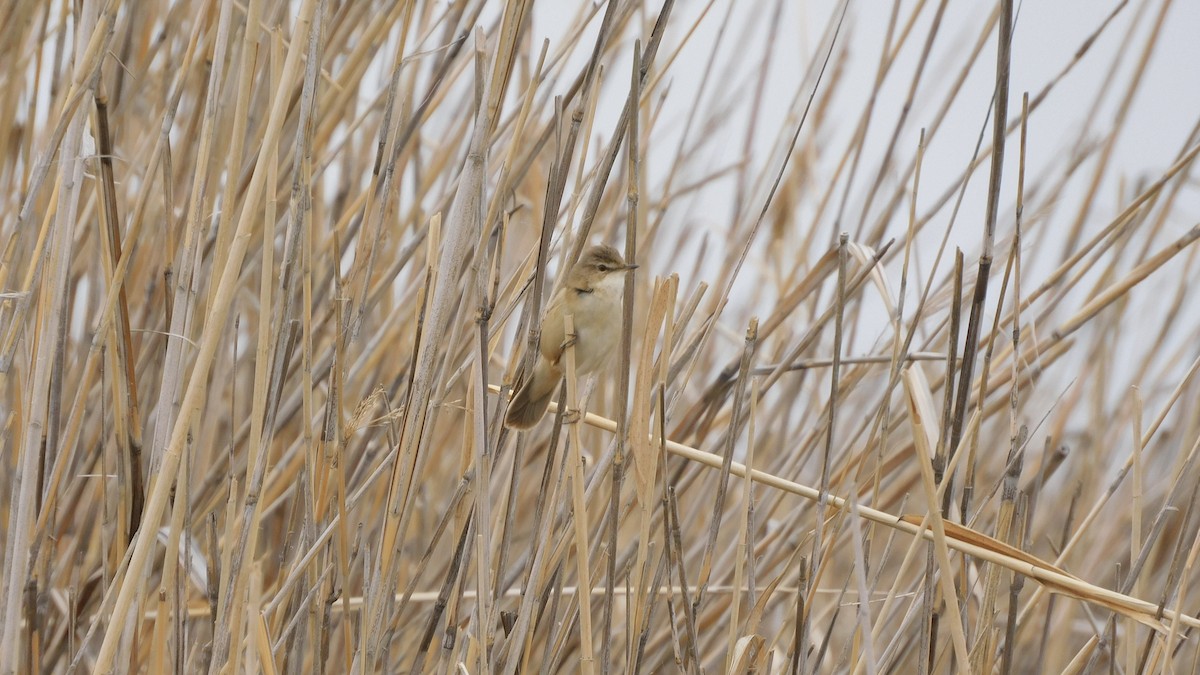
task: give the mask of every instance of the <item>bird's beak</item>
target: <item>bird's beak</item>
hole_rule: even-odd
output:
[[[637,264],[626,264],[624,269],[629,270],[633,270],[638,268],[640,266]]]

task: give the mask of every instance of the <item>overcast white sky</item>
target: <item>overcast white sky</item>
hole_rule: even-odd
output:
[[[1125,180],[1126,196],[1136,181],[1152,180],[1171,164],[1200,115],[1200,1],[1172,1],[1114,152],[1114,159],[1093,210],[1097,230],[1129,199],[1118,199],[1118,186]],[[1161,0],[1129,1],[1087,53],[1030,117],[1027,195],[1047,167],[1059,167],[1084,142],[1098,142],[1113,126],[1114,118],[1162,5]],[[1117,0],[1033,0],[1019,4],[1014,37],[1009,119],[1019,116],[1022,92],[1037,93],[1069,64],[1083,43],[1121,3]],[[797,92],[810,90],[803,77],[814,60],[823,55],[820,42],[831,13],[841,10],[841,1],[784,1],[762,109],[755,130],[756,166],[769,166]],[[729,28],[716,58],[718,78],[726,87],[710,87],[703,106],[729,105],[736,115],[722,149],[711,151],[713,168],[738,159],[749,110],[748,99],[776,3],[764,0],[734,4]],[[831,174],[868,99],[893,3],[876,0],[851,0],[838,45],[847,50],[849,67],[838,88],[832,110],[842,117],[827,140],[818,173]],[[969,161],[987,113],[995,77],[996,39],[993,31],[945,122],[926,152],[921,194],[931,200],[946,189]],[[897,152],[901,166],[914,154],[920,129],[930,124],[994,5],[989,2],[950,2],[908,120],[900,134]],[[729,6],[729,0],[717,0],[664,79],[670,85],[663,116],[650,142],[648,173],[652,180],[674,151],[680,126],[704,74],[704,69]],[[847,213],[855,214],[882,158],[938,3],[927,2],[881,92]],[[715,184],[689,206],[689,218],[715,234],[725,233],[731,214],[729,184]],[[970,262],[978,251],[987,167],[974,178],[960,218],[971,218],[971,225],[959,224],[951,243],[964,248]],[[579,11],[578,3],[535,3],[533,39],[561,40],[562,27]],[[609,63],[605,99],[601,100],[595,129],[607,136],[624,95],[627,63]],[[693,0],[679,0],[664,49],[672,50],[706,4]],[[1062,200],[1065,226],[1092,171],[1079,171]],[[1011,145],[1001,209],[1010,213],[1015,202],[1016,143]],[[1182,198],[1180,212],[1193,221],[1200,213],[1200,200],[1193,188]],[[914,0],[899,3],[902,22],[918,4]],[[1099,109],[1091,128],[1085,122],[1096,100]],[[590,46],[598,16],[582,41]],[[1194,223],[1181,220],[1172,231],[1180,232]]]
[[[1200,2],[1172,2],[1117,146],[1110,182],[1156,176],[1175,157],[1200,112],[1200,39]],[[1162,2],[1130,2],[1032,117],[1029,133],[1031,178],[1048,162],[1056,162],[1075,148],[1082,135],[1096,141],[1109,129]],[[1089,0],[1035,0],[1020,4],[1014,36],[1010,120],[1019,113],[1021,92],[1035,94],[1072,60],[1074,53],[1120,2]],[[833,0],[784,1],[772,67],[755,139],[764,159],[775,143],[807,68],[820,51],[819,41],[831,13],[842,6]],[[993,32],[940,133],[928,149],[924,174],[929,196],[941,191],[966,163],[984,122],[994,81],[995,39]],[[920,128],[929,124],[993,5],[986,2],[950,2],[911,114],[899,139],[902,157],[911,156]],[[847,120],[829,142],[829,156],[836,160],[868,98],[892,3],[875,0],[853,0],[838,44],[848,50],[850,69],[838,91],[835,110],[843,111]],[[872,175],[897,118],[937,3],[928,2],[881,93],[857,186]],[[775,3],[764,0],[736,4],[716,72],[735,74],[728,82],[748,84],[755,74]],[[670,70],[666,120],[681,120],[692,100],[729,3],[718,0]],[[575,2],[535,4],[534,38],[561,39],[561,28],[579,8]],[[618,112],[622,86],[608,86],[607,93],[619,103],[600,106],[596,129],[604,132]],[[677,3],[674,27],[690,25],[706,3],[684,0]],[[653,142],[673,148],[673,125],[661,125]],[[737,159],[743,130],[729,139],[728,156],[713,161]],[[1094,129],[1085,129],[1085,120],[1098,95],[1101,102]],[[911,0],[900,2],[901,17],[906,17],[917,4]],[[624,79],[624,64],[613,63],[608,70]],[[1136,18],[1140,25],[1126,45],[1129,27]],[[709,90],[708,105],[727,92]],[[668,33],[666,42],[673,47],[682,36]],[[733,105],[744,115],[748,105]]]

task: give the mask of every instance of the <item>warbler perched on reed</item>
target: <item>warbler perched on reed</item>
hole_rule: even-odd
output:
[[[618,250],[610,246],[602,245],[589,248],[569,271],[565,282],[550,300],[541,323],[539,347],[540,356],[535,366],[520,385],[512,399],[505,418],[506,426],[517,429],[528,429],[535,425],[547,410],[550,400],[564,375],[565,364],[562,359],[566,343],[564,315],[572,314],[575,332],[575,365],[578,376],[593,373],[605,364],[617,345],[620,333],[623,278],[625,273],[636,268],[636,264],[627,264]]]

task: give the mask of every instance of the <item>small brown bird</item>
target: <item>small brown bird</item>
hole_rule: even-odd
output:
[[[611,246],[602,245],[590,248],[569,272],[565,283],[551,299],[542,320],[539,346],[540,356],[533,370],[519,387],[512,399],[505,418],[506,426],[517,429],[530,429],[541,419],[564,373],[561,360],[565,346],[564,315],[573,315],[576,340],[574,345],[576,373],[582,376],[596,371],[605,363],[617,344],[620,335],[623,276],[625,272],[637,268],[637,264],[627,264],[620,253]]]

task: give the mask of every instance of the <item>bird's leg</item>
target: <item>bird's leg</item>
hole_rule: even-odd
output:
[[[571,408],[569,408],[564,411],[563,418],[563,425],[577,424],[581,419],[582,417],[580,410]]]

